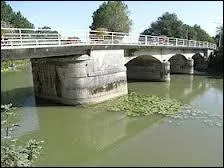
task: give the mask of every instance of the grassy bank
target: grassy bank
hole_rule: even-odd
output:
[[[29,59],[26,59],[22,60],[11,60],[1,61],[1,72],[8,71],[22,70],[28,68],[30,64],[31,64]]]

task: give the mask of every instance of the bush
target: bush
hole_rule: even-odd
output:
[[[1,105],[1,126],[4,131],[5,128],[6,132],[6,135],[2,138],[1,145],[1,167],[13,167],[32,166],[34,160],[40,152],[41,148],[42,148],[40,144],[44,141],[37,142],[39,141],[33,140],[29,140],[25,146],[21,146],[16,144],[17,139],[13,139],[10,135],[10,133],[13,129],[16,126],[20,126],[17,124],[13,124],[13,122],[15,122],[14,118],[17,118],[14,111],[12,110],[16,109],[12,107],[12,104],[9,104],[5,105]]]

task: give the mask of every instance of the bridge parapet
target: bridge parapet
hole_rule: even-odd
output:
[[[69,37],[63,36],[57,31],[49,29],[33,29],[11,28],[1,28],[3,34],[1,37],[1,50],[7,49],[26,48],[32,48],[56,46],[63,46],[72,45],[76,46],[89,45],[101,45],[105,44],[110,45],[129,45],[152,46],[159,46],[182,47],[190,47],[199,48],[216,49],[216,45],[205,41],[199,41],[183,39],[171,37],[158,36],[144,35],[134,35],[126,33],[118,32],[101,31],[89,30],[74,30],[74,37]]]

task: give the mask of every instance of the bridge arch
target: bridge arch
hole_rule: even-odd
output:
[[[194,70],[199,71],[205,71],[207,69],[208,65],[208,63],[201,53],[195,53],[192,57],[192,58],[194,61]]]
[[[138,55],[137,53],[137,55],[125,57],[125,65],[131,61],[135,59],[138,59],[136,60],[140,59],[151,60],[155,60],[156,62],[156,60],[160,62],[162,62],[162,60],[155,56],[150,54],[142,54]]]
[[[193,59],[189,58],[188,58],[183,54],[176,54],[172,56],[171,56],[168,61],[170,62],[170,73],[176,74],[180,73],[185,74],[185,73],[188,74],[193,74]]]
[[[177,53],[175,54],[170,54],[167,58],[168,61],[172,59],[176,59],[178,57],[182,57],[182,58],[187,60],[189,58],[188,55],[189,54]]]
[[[169,62],[162,62],[158,59],[157,58],[152,56],[153,55],[141,55],[139,56],[133,57],[128,61],[127,61],[125,65],[127,69],[127,78],[130,79],[138,80],[157,81],[166,81],[170,80],[169,67]]]

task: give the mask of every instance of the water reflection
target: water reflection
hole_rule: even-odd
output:
[[[128,146],[127,151],[133,151],[133,145],[127,145],[132,140],[140,136],[145,131],[157,129],[152,136],[148,136],[134,143],[136,150],[141,147],[143,151],[141,156],[144,157],[144,152],[152,158],[155,154],[149,150],[153,150],[159,155],[163,154],[168,158],[170,146],[162,148],[157,141],[166,141],[172,133],[173,140],[179,137],[186,137],[198,135],[201,130],[199,126],[192,121],[181,128],[174,133],[175,129],[171,129],[165,125],[161,124],[163,121],[163,117],[158,115],[140,118],[132,118],[126,117],[121,113],[107,112],[103,109],[85,108],[77,106],[66,106],[39,99],[35,99],[31,74],[31,70],[27,72],[18,72],[2,74],[2,90],[1,94],[2,98],[1,102],[11,102],[17,106],[22,115],[20,126],[18,130],[16,130],[15,135],[20,136],[21,141],[31,138],[40,139],[45,141],[43,148],[42,157],[39,157],[36,164],[40,166],[72,166],[89,165],[98,159],[106,157],[110,158],[114,150],[121,150],[120,147]],[[222,102],[223,98],[223,90],[222,79],[214,79],[204,76],[182,75],[171,75],[171,82],[132,82],[128,83],[129,91],[133,91],[142,94],[154,94],[163,97],[168,97],[177,99],[187,104],[196,103],[202,108],[208,111],[223,112]],[[213,131],[203,130],[204,136],[213,134],[207,142],[203,141],[203,138],[196,142],[203,145],[193,148],[199,154],[203,151],[207,151],[203,144],[207,144],[211,143],[211,149],[209,148],[211,155],[217,151],[212,151],[212,143],[218,144],[220,139],[220,134],[217,130]],[[173,148],[173,153],[178,157],[178,160],[184,159],[178,149]],[[150,140],[152,146],[145,149],[145,144],[137,144],[142,141],[147,144]],[[128,158],[129,153],[120,154],[121,160]],[[179,141],[180,146],[185,143],[186,138]],[[151,161],[143,159],[146,164]],[[131,163],[130,159],[123,162]],[[193,150],[190,148],[186,148],[190,152]],[[158,163],[156,157],[153,162]],[[176,144],[170,141],[171,146]],[[216,163],[215,158],[210,158]],[[162,134],[157,130],[158,126]],[[183,132],[187,130],[189,134]],[[218,152],[217,156],[221,156]],[[195,138],[192,142],[194,144]]]
[[[223,82],[218,82],[206,76],[183,75],[182,75],[171,75],[171,79],[170,82],[142,82],[132,81],[128,84],[129,88],[129,91],[135,91],[142,94],[154,94],[158,96],[165,97],[173,98],[183,102],[187,104],[191,104],[191,102],[193,102],[195,98],[199,97],[209,90],[209,89],[214,87],[220,90],[223,90],[222,83]],[[218,79],[222,81],[224,80],[222,79]],[[141,85],[141,87],[138,86]]]
[[[52,112],[51,106],[50,108],[39,109],[38,114],[40,125],[41,139],[44,139],[48,144],[45,148],[45,156],[44,160],[40,160],[40,163],[50,166],[56,165],[58,166],[63,165],[72,166],[75,162],[77,166],[78,165],[85,162],[93,157],[104,155],[105,152],[109,151],[118,145],[142,132],[145,128],[149,128],[162,119],[161,115],[148,118],[142,118],[136,119],[128,118],[123,115],[119,113],[113,113],[102,111],[104,110],[95,112],[90,109],[86,109],[75,107],[59,107]],[[64,160],[68,160],[65,164]],[[67,157],[73,157],[69,159]]]

